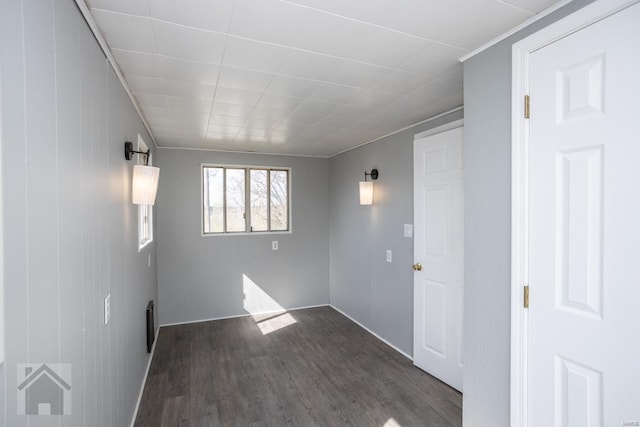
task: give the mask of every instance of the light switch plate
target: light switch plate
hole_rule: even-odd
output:
[[[278,241],[272,241],[272,249],[273,251],[277,251],[278,249]]]
[[[411,238],[413,237],[413,224],[404,224],[404,237]]]
[[[386,250],[386,261],[387,263],[391,263],[392,261],[392,251],[390,250]]]
[[[104,302],[104,325],[108,325],[109,322],[111,317],[111,295],[109,294],[105,297]]]

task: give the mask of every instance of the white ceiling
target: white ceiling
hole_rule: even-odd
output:
[[[557,0],[85,0],[114,57],[149,124],[159,146],[196,148],[319,156],[329,156],[369,141],[458,106],[462,105],[462,68],[458,58],[552,5]]]

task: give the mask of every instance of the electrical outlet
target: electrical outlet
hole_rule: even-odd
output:
[[[413,225],[411,224],[404,224],[404,237],[411,238],[413,237]]]
[[[386,262],[391,263],[392,261],[392,251],[390,250],[386,250]]]
[[[277,251],[278,249],[278,241],[272,241],[272,249],[273,251]]]
[[[104,324],[108,326],[111,316],[111,295],[109,294],[105,297],[104,302]]]

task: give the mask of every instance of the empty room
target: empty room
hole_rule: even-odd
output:
[[[640,329],[635,302],[640,301],[640,209],[637,114],[631,104],[640,94],[640,0],[0,0],[0,427],[55,426],[323,426],[640,427]]]

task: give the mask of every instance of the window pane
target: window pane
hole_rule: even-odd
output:
[[[245,169],[226,169],[226,204],[227,208],[226,212],[227,232],[241,232],[246,231],[245,226]]]
[[[224,193],[223,188],[223,168],[205,168],[203,170],[203,184],[204,231],[205,233],[224,232],[223,207],[223,197]]]
[[[288,171],[270,171],[271,179],[271,231],[288,230]]]
[[[230,166],[203,166],[202,184],[203,198],[203,233],[230,233],[284,231],[290,231],[289,216],[289,170],[255,169]],[[148,232],[153,233],[151,226],[151,215],[149,215],[149,225]]]
[[[267,174],[267,170],[250,170],[250,199],[251,203],[250,207],[251,217],[251,231],[268,231],[268,197]]]

